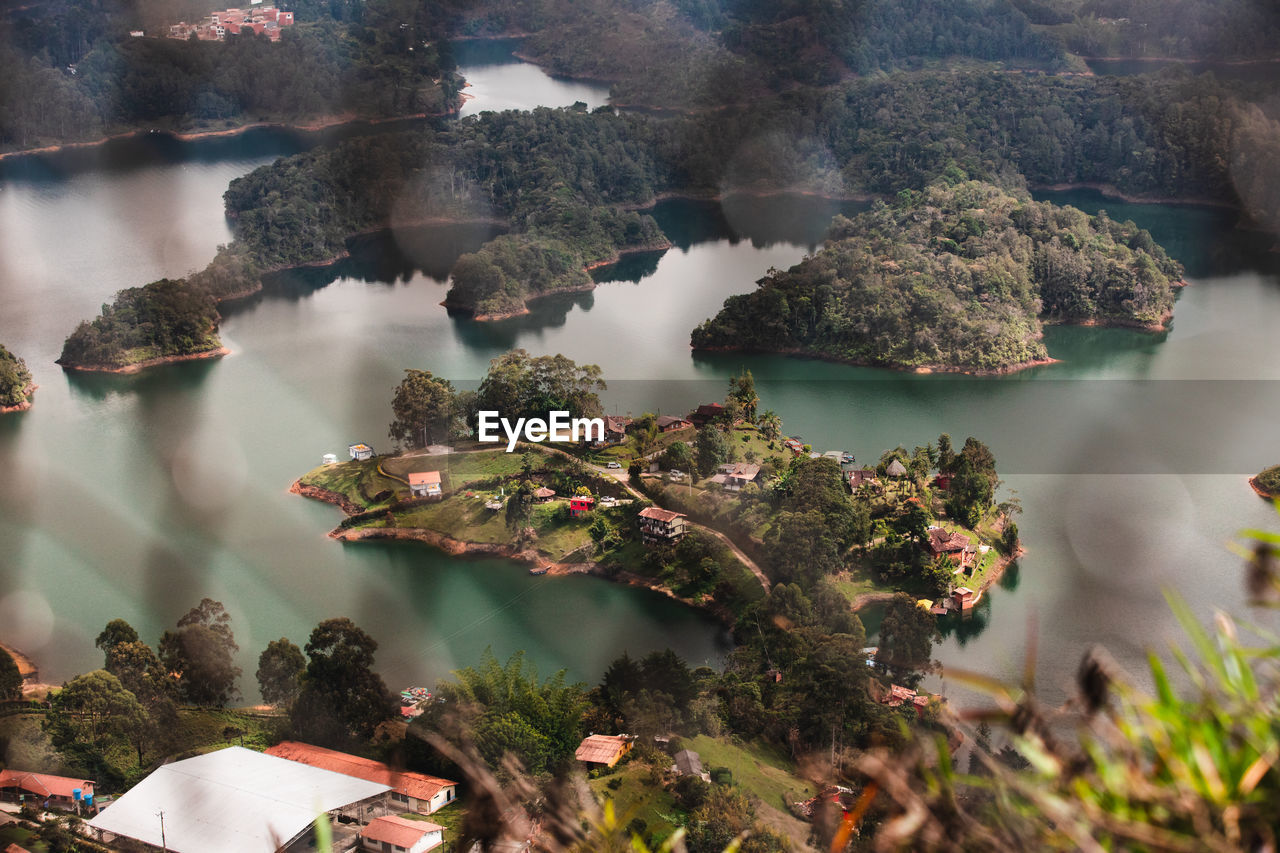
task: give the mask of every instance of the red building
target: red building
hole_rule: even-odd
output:
[[[595,500],[592,496],[575,496],[570,499],[570,512],[572,517],[577,517],[593,509]]]

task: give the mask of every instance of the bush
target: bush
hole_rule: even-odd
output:
[[[716,767],[709,770],[713,783],[726,786],[731,785],[733,781],[730,769],[723,767]]]

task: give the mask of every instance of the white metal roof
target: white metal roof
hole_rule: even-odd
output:
[[[175,853],[273,852],[304,830],[318,815],[391,790],[386,786],[238,747],[232,747],[162,766],[90,821],[91,826],[161,847],[160,811],[164,812],[164,842]]]

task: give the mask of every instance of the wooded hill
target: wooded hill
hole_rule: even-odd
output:
[[[0,408],[21,405],[27,401],[32,378],[24,361],[7,350],[4,346],[0,344]]]
[[[1181,278],[1181,269],[1143,230],[1065,207],[1036,202],[984,182],[937,183],[920,192],[903,192],[893,205],[881,204],[854,219],[836,217],[825,249],[784,272],[773,271],[753,293],[730,297],[719,314],[692,332],[692,345],[699,349],[738,349],[802,354],[867,365],[985,371],[1012,369],[1048,357],[1040,340],[1043,320],[1159,327],[1173,310],[1172,284]]]

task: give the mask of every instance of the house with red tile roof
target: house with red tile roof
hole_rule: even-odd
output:
[[[76,803],[76,791],[80,791],[80,798],[92,797],[94,793],[94,781],[11,769],[0,770],[0,791],[13,795],[24,795],[32,799],[66,808],[74,808]]]
[[[408,481],[412,497],[430,497],[438,498],[442,497],[441,476],[440,471],[430,471],[428,472],[417,472],[408,474]]]
[[[643,541],[647,544],[676,544],[686,534],[685,514],[667,510],[654,506],[643,509],[638,515]]]
[[[390,799],[392,806],[406,812],[430,814],[456,799],[456,782],[415,772],[394,770],[384,763],[295,741],[286,741],[266,750],[266,754],[337,773],[385,785],[391,788]]]
[[[397,816],[383,816],[375,819],[360,830],[359,837],[362,850],[390,853],[426,853],[442,844],[443,827],[430,822],[409,819]]]

